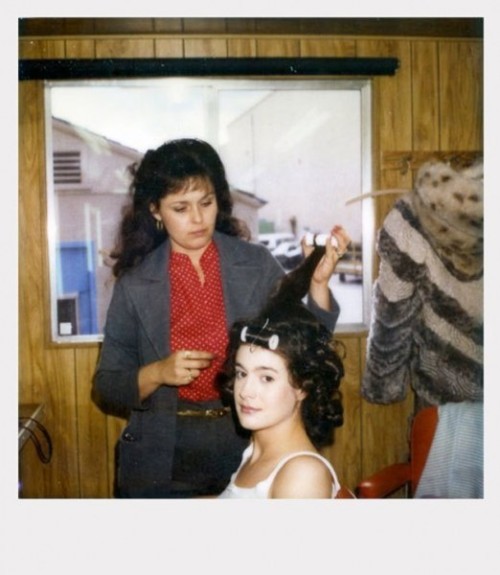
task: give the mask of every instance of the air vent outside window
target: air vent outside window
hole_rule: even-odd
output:
[[[54,183],[59,185],[72,184],[79,184],[82,182],[81,167],[81,155],[80,151],[61,151],[57,152],[54,152]]]

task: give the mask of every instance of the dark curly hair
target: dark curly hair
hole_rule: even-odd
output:
[[[301,414],[306,432],[314,445],[318,448],[333,442],[333,428],[343,425],[343,409],[339,387],[344,373],[343,364],[330,331],[323,325],[314,319],[296,318],[274,321],[271,317],[264,328],[265,319],[260,316],[249,322],[241,321],[234,324],[231,330],[228,347],[228,355],[219,379],[220,388],[226,402],[232,402],[234,394],[235,358],[239,347],[244,344],[241,338],[242,330],[246,327],[247,343],[267,348],[269,339],[272,335],[278,335],[279,343],[274,352],[283,358],[288,370],[292,386],[304,391],[306,395],[301,406]]]
[[[117,261],[113,264],[113,272],[116,277],[121,276],[125,271],[141,262],[145,256],[163,242],[168,237],[165,229],[158,230],[150,209],[151,204],[158,206],[161,199],[167,195],[179,191],[190,178],[204,178],[211,182],[215,192],[218,210],[215,229],[225,234],[235,236],[245,236],[245,226],[232,216],[232,201],[223,163],[213,147],[203,140],[185,138],[166,142],[156,149],[147,151],[139,164],[134,164],[129,168],[133,178],[130,189],[132,202],[126,209],[119,229],[117,245],[110,256]]]
[[[302,302],[309,289],[311,278],[318,263],[325,254],[325,247],[316,247],[308,257],[290,273],[284,276],[262,310],[257,317],[235,323],[230,332],[227,357],[218,381],[223,398],[229,402],[233,400],[235,369],[235,356],[244,339],[252,344],[269,348],[270,338],[277,335],[279,339],[278,348],[272,350],[283,358],[289,371],[291,382],[293,386],[306,392],[306,397],[302,402],[301,413],[306,432],[314,445],[319,448],[333,441],[333,428],[343,425],[343,409],[339,387],[344,374],[344,367],[338,351],[340,344],[335,341],[332,334],[306,307]],[[242,330],[246,327],[243,339]]]

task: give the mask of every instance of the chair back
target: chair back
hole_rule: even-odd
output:
[[[413,497],[415,493],[427,460],[428,455],[431,448],[438,421],[438,409],[435,405],[421,409],[416,413],[413,419],[410,434],[410,456],[408,461],[395,463],[388,465],[362,480],[356,487],[355,492],[358,498],[385,498],[405,487],[407,496]]]

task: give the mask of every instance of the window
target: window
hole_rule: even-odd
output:
[[[287,270],[301,261],[300,239],[305,232],[327,233],[336,222],[345,226],[353,240],[352,249],[332,279],[332,288],[342,308],[338,332],[364,328],[369,324],[373,224],[372,201],[346,202],[371,190],[371,80],[269,78],[241,79],[186,78],[46,81],[46,90],[48,171],[49,257],[51,272],[52,337],[55,342],[100,341],[113,286],[109,256],[129,189],[128,167],[141,159],[144,152],[176,137],[196,137],[207,140],[217,149],[225,165],[234,201],[234,215],[245,220],[252,233],[252,241],[265,243]]]

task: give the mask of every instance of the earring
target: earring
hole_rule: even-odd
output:
[[[162,220],[156,220],[156,228],[158,232],[161,232],[163,229],[163,224]]]

